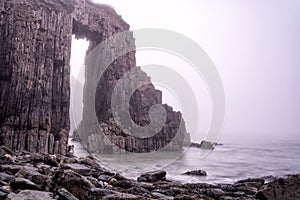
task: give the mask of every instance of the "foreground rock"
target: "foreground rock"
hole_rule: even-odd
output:
[[[33,191],[34,190],[24,190],[20,192],[16,194],[17,193],[10,193],[5,200],[54,200],[53,195],[51,192]]]
[[[10,187],[15,190],[40,190],[41,188],[34,183],[27,179],[21,178],[18,177],[18,178],[13,179],[10,183]]]
[[[60,199],[65,200],[80,200],[77,198],[71,193],[67,190],[63,188],[62,188],[58,190],[57,193],[58,194]]]
[[[155,182],[163,180],[166,180],[166,171],[162,171],[162,170],[160,171],[156,171],[150,172],[143,174],[139,177],[138,178],[137,180],[140,182]]]
[[[267,184],[260,188],[259,192],[255,195],[257,199],[262,200],[280,200],[284,199],[295,200],[299,200],[300,198],[300,174],[296,175],[289,175],[288,177],[284,178],[278,178],[275,180]]]
[[[136,180],[128,179],[120,175],[105,169],[98,164],[97,160],[90,156],[86,158],[70,158],[62,156],[46,155],[36,155],[32,156],[28,153],[24,152],[15,152],[14,155],[8,155],[12,158],[5,161],[0,167],[0,199],[11,200],[22,200],[26,199],[35,200],[78,200],[119,199],[172,199],[183,200],[187,199],[222,200],[271,200],[284,199],[295,200],[300,198],[300,175],[292,175],[282,178],[256,178],[241,180],[233,184],[220,184],[214,185],[202,183],[179,183],[166,180],[166,171],[156,171],[143,174]],[[204,173],[200,169],[189,173]],[[48,162],[51,157],[51,162],[56,164],[52,166]]]

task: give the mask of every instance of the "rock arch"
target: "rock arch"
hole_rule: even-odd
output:
[[[13,150],[25,150],[31,152],[65,154],[67,150],[68,137],[70,124],[69,114],[70,98],[70,59],[72,34],[79,38],[86,38],[90,41],[89,52],[102,41],[116,33],[129,29],[129,25],[109,6],[92,3],[88,0],[17,0],[2,0],[0,4],[0,121],[0,144],[8,147]],[[113,66],[128,69],[135,64],[135,52],[130,52],[121,59],[116,60]],[[99,121],[110,127],[115,126],[111,123],[110,113],[106,103],[99,97],[102,102],[98,117]],[[88,119],[89,111],[84,108],[81,129],[86,132],[93,132],[93,128]],[[171,116],[169,120],[175,120],[175,129],[182,114],[174,112],[171,108],[167,107]],[[158,95],[156,100],[149,103],[161,103],[160,93],[150,84],[149,89]],[[124,138],[121,144],[131,148],[132,138]],[[84,104],[88,99],[88,84],[86,82],[84,92]],[[181,132],[182,138],[186,133],[185,126]],[[85,76],[89,76],[90,70],[86,69]],[[89,134],[83,141],[87,143]],[[99,137],[103,144],[104,138]],[[182,141],[176,145],[182,146]],[[106,147],[101,147],[101,151]],[[108,87],[113,85],[104,85]]]

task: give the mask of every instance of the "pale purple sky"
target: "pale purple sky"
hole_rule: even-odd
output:
[[[179,1],[175,0],[153,0],[149,1],[133,0],[94,0],[94,2],[112,5],[121,16],[130,24],[132,30],[140,28],[161,28],[173,30],[185,35],[195,41],[206,51],[217,67],[224,84],[226,97],[226,118],[223,131],[223,136],[233,134],[238,137],[251,136],[279,136],[285,138],[292,138],[300,133],[300,35],[300,0],[291,0],[287,1],[277,0],[194,0]],[[80,41],[73,44],[72,65],[78,64],[80,55],[86,48],[84,43]],[[148,63],[146,54],[137,52],[137,60],[139,65]],[[211,113],[203,113],[204,122],[202,132],[208,127]],[[165,100],[176,107],[176,101],[167,95]],[[210,107],[208,100],[202,101],[202,107]],[[156,64],[163,62],[161,56],[157,56]],[[73,68],[72,73],[76,74],[76,69]]]

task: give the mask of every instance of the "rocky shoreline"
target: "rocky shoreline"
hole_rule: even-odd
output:
[[[67,157],[59,155],[54,155],[23,152],[25,151],[13,152],[3,146],[0,149],[0,199],[7,200],[37,199],[50,200],[70,200],[85,199],[92,200],[105,199],[109,200],[116,199],[178,199],[231,200],[249,200],[253,199],[266,200],[286,199],[293,200],[300,199],[300,174],[294,175],[289,175],[283,178],[256,178],[241,180],[233,184],[218,184],[214,185],[203,183],[180,183],[167,180],[165,171],[156,171],[143,174],[136,180],[128,179],[120,175],[110,171],[100,166],[96,159],[90,156],[78,158],[76,157]]]

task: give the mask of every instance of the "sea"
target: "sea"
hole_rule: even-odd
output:
[[[300,137],[277,138],[243,138],[233,137],[221,138],[219,144],[212,151],[203,153],[199,148],[186,148],[180,153],[159,152],[144,154],[128,154],[106,155],[95,155],[100,161],[101,165],[122,175],[128,178],[135,179],[141,174],[149,171],[158,170],[163,170],[167,171],[167,179],[184,183],[198,183],[221,184],[230,184],[242,179],[264,177],[279,177],[287,175],[300,173]],[[69,142],[75,145],[75,155],[79,157],[88,155],[88,153],[79,142]],[[208,176],[197,176],[183,175],[183,173],[192,170],[205,170]]]

